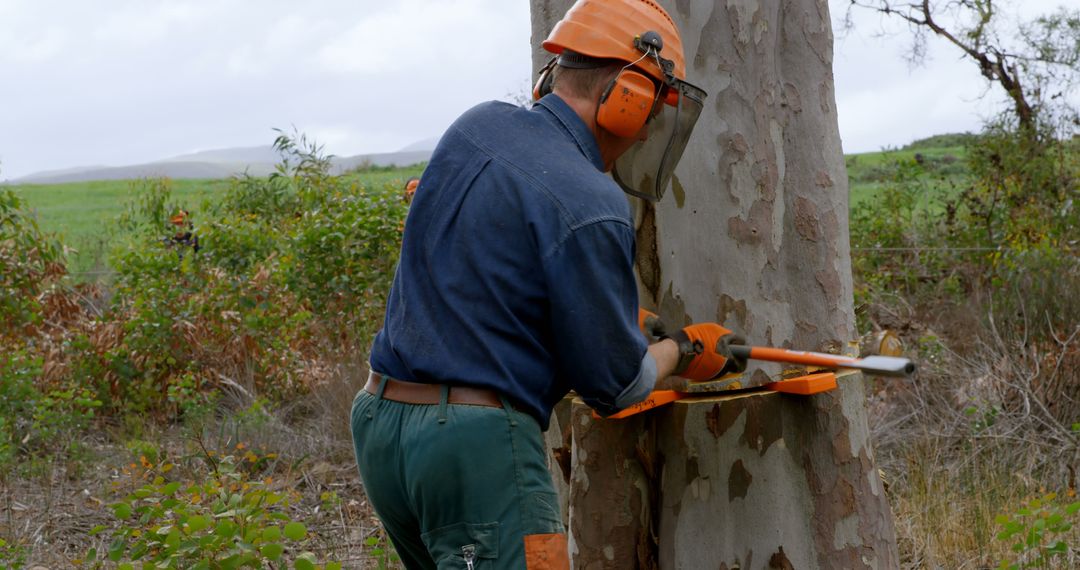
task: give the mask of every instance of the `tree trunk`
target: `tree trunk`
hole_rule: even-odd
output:
[[[848,188],[837,124],[832,73],[832,36],[827,0],[659,0],[682,30],[690,82],[703,87],[710,96],[667,195],[657,206],[637,202],[639,292],[643,306],[657,309],[670,328],[689,322],[718,321],[746,336],[750,343],[837,352],[857,353],[848,234]],[[593,420],[578,403],[561,428],[573,441],[568,497],[574,568],[891,568],[899,566],[892,521],[869,441],[861,375],[847,373],[838,391],[807,398],[758,393],[721,394],[688,400],[627,420]],[[548,59],[538,45],[572,2],[568,0],[532,0],[534,69]],[[764,384],[781,371],[777,366],[754,363],[736,387]]]

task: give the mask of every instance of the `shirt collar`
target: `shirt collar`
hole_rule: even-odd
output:
[[[550,112],[568,135],[574,140],[581,151],[597,169],[603,171],[604,167],[597,142],[593,133],[589,130],[584,122],[571,107],[555,94],[548,94],[534,104],[534,108],[541,107]]]

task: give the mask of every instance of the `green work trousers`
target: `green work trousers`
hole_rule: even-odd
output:
[[[366,493],[401,558],[409,570],[566,568],[566,540],[556,495],[546,463],[540,429],[535,419],[504,404],[502,408],[455,404],[421,405],[390,401],[362,390],[353,401],[351,424],[356,457]]]

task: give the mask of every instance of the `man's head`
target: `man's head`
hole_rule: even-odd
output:
[[[170,223],[174,225],[179,227],[184,225],[189,217],[189,213],[183,209],[177,211],[177,213],[170,217]]]
[[[701,108],[704,92],[686,83],[684,56],[679,31],[668,14],[651,0],[577,0],[543,43],[543,47],[556,55],[543,70],[534,92],[536,99],[553,92],[572,107],[596,136],[606,170],[614,170],[615,178],[628,193],[655,200],[661,195],[680,156]],[[661,116],[666,106],[672,110],[669,120]]]
[[[551,91],[558,95],[581,115],[596,137],[605,171],[610,171],[614,166],[615,161],[637,142],[646,140],[648,135],[648,119],[640,124],[636,121],[630,126],[624,126],[618,135],[600,115],[606,91],[612,90],[617,77],[625,68],[625,64],[617,61],[608,63],[600,59],[594,68],[575,68],[556,64],[551,71]],[[628,129],[637,129],[633,132],[627,132]]]

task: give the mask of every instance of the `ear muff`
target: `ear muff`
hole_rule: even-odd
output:
[[[543,97],[552,92],[553,76],[552,71],[558,59],[556,55],[541,69],[537,80],[533,88],[532,94],[534,101],[538,101]]]
[[[615,135],[622,137],[633,137],[639,132],[649,118],[655,104],[657,95],[656,85],[651,78],[640,72],[624,68],[609,84],[602,95],[597,113],[597,124]]]

